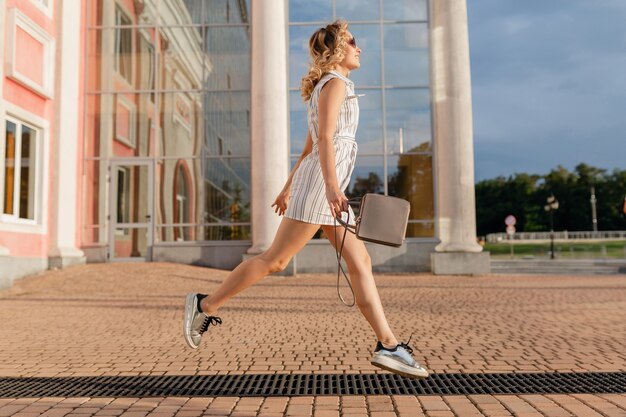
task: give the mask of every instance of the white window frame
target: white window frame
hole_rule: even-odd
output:
[[[47,226],[48,208],[46,204],[48,195],[48,183],[43,179],[47,178],[49,153],[48,145],[49,139],[49,125],[48,121],[30,113],[10,103],[5,103],[6,112],[2,125],[6,126],[7,120],[20,126],[25,125],[36,131],[36,146],[34,179],[35,183],[34,198],[34,219],[21,219],[15,214],[5,214],[0,211],[0,231],[42,234],[47,234]],[[0,134],[0,206],[4,207],[4,199],[6,132],[6,127]],[[22,132],[20,127],[17,132]],[[17,194],[19,199],[19,191]]]
[[[115,27],[113,37],[113,68],[118,77],[124,81],[129,86],[133,86],[135,79],[135,53],[136,49],[134,37],[132,34],[133,26],[132,15],[120,2],[115,2],[114,15],[114,23]],[[118,56],[118,47],[117,43],[118,37],[118,32],[123,30],[127,30],[131,31],[130,54],[129,65],[130,79],[126,78],[120,71],[120,56]],[[124,16],[130,21],[130,25],[124,26],[118,25],[117,18],[117,14],[118,8]]]
[[[45,98],[52,99],[54,96],[54,81],[55,59],[54,53],[55,45],[55,40],[44,29],[39,26],[18,9],[14,7],[8,10],[7,19],[8,32],[7,49],[6,75],[26,87]],[[43,84],[39,84],[17,70],[16,48],[17,32],[18,27],[43,45]]]
[[[122,93],[116,94],[115,111],[115,122],[114,126],[115,130],[115,139],[120,142],[125,144],[133,148],[137,147],[136,146],[136,107],[134,103],[126,98]],[[118,135],[117,122],[117,109],[118,105],[120,105],[128,110],[129,114],[129,129],[130,129],[128,138]]]
[[[53,9],[54,11],[53,4],[54,0],[30,0],[33,4],[45,14],[48,18],[52,19],[53,17]],[[46,3],[48,4],[43,4]]]

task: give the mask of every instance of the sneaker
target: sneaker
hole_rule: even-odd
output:
[[[425,378],[429,376],[428,371],[413,359],[411,355],[413,351],[411,347],[406,343],[401,343],[393,348],[385,348],[382,343],[378,341],[370,364],[405,377],[416,379]]]
[[[200,301],[207,296],[205,294],[189,293],[186,297],[184,318],[183,323],[183,332],[185,340],[190,347],[194,349],[198,348],[202,336],[210,324],[217,325],[222,323],[221,318],[213,316],[209,316],[199,310]]]

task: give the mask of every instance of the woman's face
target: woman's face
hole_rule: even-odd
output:
[[[345,56],[339,65],[346,68],[350,71],[356,69],[360,67],[360,57],[361,49],[357,46],[356,41],[353,35],[348,30],[347,34],[348,44],[345,51]]]

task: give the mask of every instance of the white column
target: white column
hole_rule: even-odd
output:
[[[287,85],[286,28],[285,0],[273,0],[268,2],[252,1],[251,17],[252,49],[251,105],[251,176],[252,246],[247,253],[256,254],[268,248],[272,241],[281,220],[270,206],[284,185],[288,175],[289,164]]]
[[[437,222],[439,238],[441,242],[436,248],[436,252],[480,252],[483,248],[476,243],[473,137],[470,67],[468,29],[466,0],[431,0],[431,50],[435,148],[435,160],[438,214]]]
[[[77,248],[76,236],[77,226],[82,221],[82,215],[77,209],[77,192],[79,184],[78,161],[78,145],[83,138],[78,129],[79,115],[82,114],[78,105],[80,62],[81,53],[80,42],[81,8],[84,2],[75,3],[69,0],[57,0],[55,4],[57,8],[57,37],[55,101],[55,127],[53,141],[54,145],[52,173],[53,177],[49,259],[50,267],[61,267],[74,263],[84,262],[84,253]]]

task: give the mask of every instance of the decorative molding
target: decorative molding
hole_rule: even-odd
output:
[[[136,146],[136,107],[134,103],[126,98],[121,94],[117,94],[116,97],[115,108],[114,112],[115,116],[114,124],[115,134],[115,139],[133,148]],[[128,110],[128,115],[129,129],[128,136],[130,137],[125,137],[119,134],[118,127],[118,106],[122,106]]]
[[[7,17],[8,36],[7,43],[7,48],[6,75],[45,98],[52,99],[54,90],[54,78],[55,62],[54,51],[55,43],[55,39],[18,9],[14,7],[8,10]],[[18,51],[16,46],[17,38],[17,29],[18,27],[43,46],[43,66],[42,71],[43,83],[41,84],[31,79],[26,75],[19,72],[17,68],[17,53],[28,53],[25,51]]]
[[[54,0],[30,0],[33,4],[45,14],[48,18],[52,19],[53,17],[54,3],[53,5]]]

